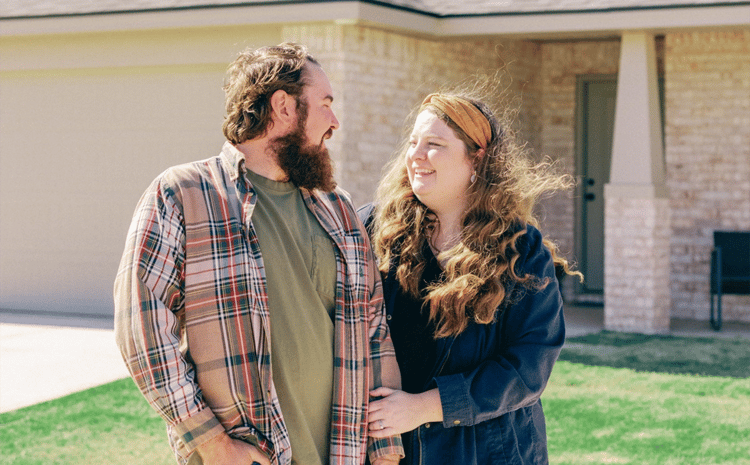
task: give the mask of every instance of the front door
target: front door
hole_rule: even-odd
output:
[[[578,291],[579,297],[603,295],[604,279],[604,185],[609,182],[617,84],[615,75],[597,75],[595,76],[580,76],[578,84],[577,168],[581,176],[577,228],[577,248],[579,260],[579,268],[585,276],[584,284]]]

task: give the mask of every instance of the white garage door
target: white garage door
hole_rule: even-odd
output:
[[[131,216],[138,198],[153,178],[170,165],[217,155],[222,143],[223,94],[221,89],[224,66],[180,66],[55,71],[24,71],[0,73],[0,310],[112,317],[112,286]]]

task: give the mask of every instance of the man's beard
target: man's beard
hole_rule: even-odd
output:
[[[325,192],[332,192],[337,185],[333,177],[333,164],[328,151],[322,142],[317,146],[309,142],[304,130],[305,115],[300,114],[299,122],[296,129],[290,133],[271,141],[271,149],[276,155],[279,165],[288,177],[288,181],[293,183],[297,186],[310,190],[319,189]]]

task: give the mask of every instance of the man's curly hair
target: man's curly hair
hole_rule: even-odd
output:
[[[283,43],[277,46],[265,47],[255,50],[248,49],[240,53],[236,60],[230,64],[224,89],[225,95],[226,114],[223,126],[223,132],[227,140],[236,145],[264,135],[271,125],[271,111],[270,98],[278,90],[282,90],[296,99],[298,108],[305,103],[300,100],[305,84],[305,66],[310,63],[320,66],[317,61],[309,54],[304,46],[292,43]]]

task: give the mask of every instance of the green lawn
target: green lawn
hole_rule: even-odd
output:
[[[750,379],[747,374],[750,364],[750,341],[633,335],[603,332],[597,335],[570,340],[554,370],[543,399],[547,422],[551,464],[606,464],[659,465],[750,464]],[[127,464],[158,465],[175,463],[167,443],[163,423],[150,408],[130,380],[125,379],[49,402],[0,415],[0,464]]]
[[[550,462],[554,464],[643,464],[666,465],[750,464],[750,380],[744,379],[639,372],[622,368],[595,367],[561,361],[556,365],[543,399],[548,428]]]
[[[82,465],[174,465],[176,462],[167,442],[164,423],[150,407],[130,379],[124,379],[54,400],[0,415],[0,464],[37,465],[69,464]]]

